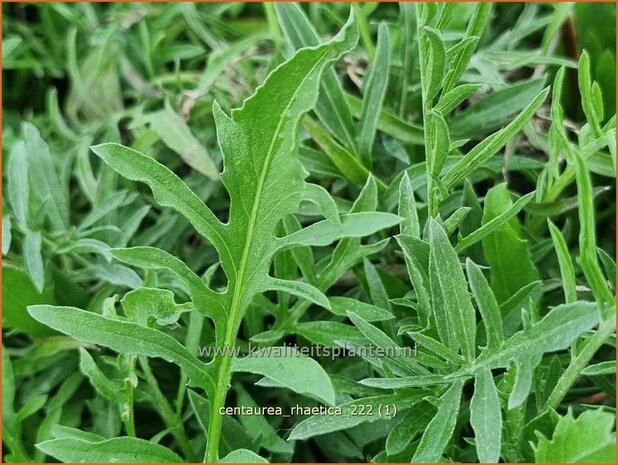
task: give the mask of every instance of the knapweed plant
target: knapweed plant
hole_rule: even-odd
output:
[[[12,4],[3,10],[3,352],[2,356],[3,458],[5,462],[542,462],[613,462],[615,457],[615,36],[613,4],[404,3]],[[593,20],[600,9],[612,22]]]

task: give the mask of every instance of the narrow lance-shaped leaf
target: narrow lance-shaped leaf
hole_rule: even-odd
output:
[[[471,360],[475,357],[476,349],[476,324],[475,313],[468,292],[465,278],[458,257],[441,225],[436,220],[430,220],[429,227],[430,256],[429,271],[430,286],[436,325],[442,342],[452,349],[461,348],[461,352],[467,360]]]
[[[26,149],[24,142],[18,141],[14,146],[11,152],[7,168],[7,181],[8,186],[7,191],[8,197],[14,217],[18,222],[24,225],[28,223],[29,178],[28,180],[28,163]]]
[[[233,372],[246,372],[258,374],[268,377],[281,385],[299,393],[312,396],[323,402],[333,405],[335,401],[335,393],[331,382],[326,372],[316,361],[309,357],[302,356],[296,349],[288,347],[263,348],[261,352],[253,353],[241,358],[234,358],[232,365]]]
[[[2,256],[6,255],[9,251],[12,240],[12,227],[10,218],[7,214],[2,217]]]
[[[207,150],[198,140],[193,134],[185,121],[171,107],[167,102],[165,108],[158,112],[149,115],[148,118],[153,130],[157,133],[165,145],[178,154],[189,166],[213,180],[218,180],[218,170]]]
[[[475,377],[474,393],[470,405],[470,421],[475,434],[475,443],[479,462],[484,463],[498,463],[500,456],[502,424],[501,410],[497,392],[492,373],[487,369],[483,369],[478,372]]]
[[[327,70],[324,76],[315,110],[321,122],[329,129],[330,133],[334,136],[348,148],[354,152],[356,147],[355,132],[352,117],[345,100],[343,90],[334,70]],[[285,36],[292,50],[297,50],[308,46],[312,47],[319,44],[319,35],[299,5],[294,3],[275,3],[275,10]]]
[[[41,248],[42,244],[42,236],[40,232],[36,232],[28,231],[24,237],[23,248],[24,263],[25,268],[29,275],[38,292],[41,293],[45,284],[44,267]]]
[[[500,347],[504,339],[504,335],[502,319],[499,306],[491,289],[480,268],[468,258],[466,262],[466,268],[470,287],[477,303],[478,308],[483,320],[486,334],[488,348],[495,349]]]
[[[463,381],[457,381],[441,396],[438,411],[427,427],[421,439],[417,449],[412,459],[413,463],[436,463],[440,460],[450,440],[454,430],[459,410],[461,397],[463,386]]]
[[[562,279],[562,283],[565,296],[565,302],[570,303],[577,300],[575,272],[569,251],[564,237],[558,228],[548,219],[548,224],[551,236],[557,256]]]
[[[503,343],[499,350],[484,350],[475,363],[478,367],[499,368],[509,368],[511,361],[527,359],[549,352],[565,349],[578,337],[596,325],[599,320],[599,311],[597,305],[592,302],[577,301],[573,303],[560,305],[554,308],[537,323],[531,325],[515,334]]]
[[[542,91],[523,109],[521,113],[514,118],[512,122],[499,131],[493,134],[477,145],[472,149],[451,168],[442,179],[444,185],[447,189],[452,187],[459,181],[478,168],[495,154],[525,126],[545,100],[549,91],[549,87]]]
[[[33,181],[32,186],[37,191],[39,198],[45,203],[45,211],[54,226],[55,229],[62,230],[68,225],[69,217],[69,212],[68,203],[63,186],[61,186],[48,146],[42,139],[39,132],[35,126],[29,123],[23,123],[22,128],[25,144],[25,148],[28,160],[28,171]]]
[[[177,341],[163,332],[126,321],[115,320],[95,313],[82,310],[72,307],[67,307],[44,305],[35,305],[28,308],[29,313],[37,320],[80,341],[105,346],[120,353],[142,355],[150,357],[158,357],[177,364],[186,372],[194,384],[208,390],[214,385],[206,370],[207,366],[201,362],[191,354]]]
[[[421,64],[421,81],[423,92],[423,100],[427,105],[431,106],[434,98],[439,92],[442,86],[442,81],[444,77],[444,71],[446,64],[446,52],[444,42],[439,30],[426,26],[419,27],[419,53],[423,61]]]
[[[390,58],[389,56],[390,52],[389,33],[386,24],[381,23],[378,30],[378,35],[376,53],[374,60],[371,64],[368,74],[363,87],[364,92],[358,139],[359,150],[363,164],[370,169],[372,164],[372,150],[377,128],[380,113],[388,85]]]
[[[587,279],[592,289],[596,299],[600,302],[612,303],[616,300],[609,290],[604,278],[598,262],[596,251],[596,231],[594,213],[594,199],[592,191],[592,184],[589,172],[583,157],[579,151],[574,151],[576,182],[578,191],[580,232],[579,237],[580,254],[578,258]]]
[[[399,190],[399,194],[398,215],[402,218],[402,222],[400,226],[400,234],[409,235],[420,239],[420,227],[416,203],[409,175],[406,171],[400,181]]]
[[[460,239],[455,249],[459,252],[473,245],[488,235],[497,230],[504,225],[508,223],[531,201],[535,194],[535,192],[530,192],[520,198],[510,206],[510,207],[499,214],[468,235]]]
[[[587,51],[584,49],[580,57],[578,65],[578,81],[581,98],[582,108],[586,116],[587,120],[590,124],[596,136],[600,136],[601,132],[599,119],[599,115],[595,108],[593,92],[593,84],[591,76],[590,57]]]
[[[89,441],[84,439],[72,438],[68,437],[48,440],[37,444],[37,448],[49,455],[63,462],[70,463],[80,462],[86,457],[94,462],[105,463],[163,463],[167,462],[178,463],[184,462],[175,452],[161,445],[143,439],[132,437],[118,437],[101,441]]]

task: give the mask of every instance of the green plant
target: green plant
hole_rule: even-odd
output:
[[[3,439],[6,462],[267,462],[542,462],[613,461],[615,452],[615,230],[615,206],[607,194],[615,188],[615,116],[606,96],[607,79],[596,49],[571,57],[568,30],[583,14],[571,4],[412,3],[390,4],[48,4],[8,7],[3,13],[3,77],[17,84],[3,108]]]

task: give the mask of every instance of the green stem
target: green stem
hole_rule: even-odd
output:
[[[190,353],[197,354],[203,327],[204,317],[197,311],[191,311],[185,342],[185,346]],[[179,383],[176,399],[176,415],[180,418],[182,415],[182,410],[187,387],[188,377],[183,371]]]
[[[21,434],[15,434],[12,429],[5,426],[3,421],[3,432],[2,439],[3,441],[11,452],[13,456],[13,460],[17,463],[26,463],[32,461],[28,455],[21,439]]]
[[[220,413],[220,409],[224,406],[231,375],[231,358],[225,354],[222,359],[219,371],[219,375],[217,387],[210,411],[207,446],[203,462],[214,463],[218,461],[219,443],[223,417]]]
[[[353,7],[355,11],[361,39],[366,50],[370,60],[373,60],[375,53],[375,48],[373,44],[369,27],[367,20],[359,4],[357,3],[352,3]]]
[[[125,417],[123,414],[123,419],[125,426],[126,431],[128,436],[136,436],[135,422],[134,411],[134,391],[133,386],[129,384],[127,387],[127,413]]]
[[[158,411],[167,427],[174,436],[177,441],[179,446],[189,462],[194,462],[196,459],[195,453],[187,437],[180,417],[176,415],[168,401],[161,391],[157,381],[150,368],[147,358],[143,356],[139,356],[139,361],[142,368],[145,380],[150,384],[156,405]]]
[[[616,319],[613,317],[603,322],[593,336],[586,341],[583,348],[576,357],[571,360],[571,362],[557,383],[545,404],[545,409],[551,408],[556,409],[560,404],[568,392],[579,376],[581,372],[587,365],[597,351],[615,331]]]

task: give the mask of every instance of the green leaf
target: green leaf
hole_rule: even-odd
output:
[[[451,133],[460,137],[468,137],[475,136],[482,132],[495,129],[525,108],[528,102],[530,102],[542,91],[545,79],[541,78],[517,83],[495,92],[471,106],[448,122]]]
[[[304,126],[310,136],[320,147],[345,178],[358,186],[362,186],[369,175],[369,171],[354,155],[350,150],[336,141],[320,124],[309,117],[304,118]]]
[[[289,347],[279,347],[272,350],[280,349],[279,353],[274,354],[267,348],[242,358],[235,358],[232,363],[232,369],[236,372],[248,372],[263,375],[288,388],[298,393],[314,397],[330,405],[335,405],[335,393],[330,379],[324,370],[315,360],[300,355],[297,350]]]
[[[458,241],[456,248],[458,252],[462,251],[486,237],[511,221],[520,211],[524,209],[534,196],[536,192],[530,192],[517,200],[507,209],[483,224],[482,226]]]
[[[586,116],[587,121],[589,122],[596,137],[601,136],[600,120],[600,116],[595,108],[594,102],[593,91],[592,93],[593,84],[591,76],[590,57],[587,51],[585,50],[581,53],[578,65],[578,81],[581,99],[582,108]]]
[[[303,246],[324,246],[332,244],[336,240],[344,238],[358,238],[371,235],[381,230],[397,225],[401,220],[399,216],[383,212],[360,212],[347,214],[340,216],[341,222],[337,223],[329,220],[320,221],[282,238],[280,242],[279,251],[290,247]]]
[[[7,181],[8,185],[7,192],[13,215],[16,220],[23,225],[27,224],[29,219],[28,210],[29,194],[28,161],[25,142],[19,140],[13,147],[9,159],[7,169]]]
[[[462,84],[454,88],[441,96],[435,108],[443,114],[445,115],[449,113],[469,97],[480,89],[483,86],[480,84]]]
[[[565,303],[571,303],[577,301],[576,282],[575,273],[571,257],[565,240],[559,229],[548,219],[548,224],[555,251],[557,255],[562,279],[562,283],[565,296]]]
[[[537,445],[534,450],[535,459],[537,463],[614,463],[616,450],[615,434],[613,430],[615,419],[615,415],[600,409],[584,411],[575,419],[571,410],[565,416],[560,418],[551,439],[541,436]]]
[[[9,252],[12,239],[12,234],[11,227],[12,227],[10,218],[7,214],[2,217],[2,256],[6,255]]]
[[[231,452],[223,458],[218,461],[218,463],[269,463],[268,461],[254,452],[250,450],[246,449],[238,449]]]
[[[147,119],[151,125],[152,129],[156,132],[166,146],[178,154],[189,166],[213,180],[218,180],[218,170],[207,150],[196,138],[192,133],[186,122],[171,107],[167,102],[164,109],[147,116]]]
[[[15,383],[14,373],[11,360],[9,354],[4,345],[2,345],[2,406],[3,426],[9,425],[12,421],[14,413]]]
[[[430,247],[429,270],[429,276],[433,310],[437,329],[441,339],[448,347],[455,350],[461,348],[462,355],[468,360],[472,360],[475,356],[476,350],[476,325],[475,312],[468,293],[466,281],[457,255],[441,225],[431,218],[429,225],[429,241]]]
[[[582,370],[580,374],[587,376],[598,376],[616,374],[616,365],[615,361],[607,361],[589,365]]]
[[[328,347],[339,347],[339,342],[350,342],[357,345],[362,345],[365,341],[365,339],[358,329],[350,325],[333,321],[312,321],[297,323],[294,327],[294,332],[299,335],[316,344]]]
[[[506,145],[529,121],[534,115],[546,98],[550,88],[545,88],[506,126],[502,129],[488,137],[473,148],[450,169],[442,179],[443,184],[448,189],[477,169],[481,166]]]
[[[394,318],[394,316],[389,310],[351,298],[345,297],[329,297],[330,306],[330,310],[334,315],[347,316],[348,311],[355,313],[367,322],[384,321]]]
[[[193,306],[191,304],[177,305],[174,299],[174,294],[170,290],[142,287],[131,291],[125,294],[121,302],[127,316],[130,320],[144,326],[148,326],[149,320],[155,319],[158,325],[170,325],[177,322],[182,312],[192,310]]]
[[[484,237],[482,242],[484,255],[490,266],[491,286],[499,303],[503,302],[515,294],[522,287],[538,279],[538,273],[532,261],[529,249],[526,243],[522,238],[518,218],[513,215],[508,222]],[[489,190],[485,198],[483,225],[488,225],[492,221],[509,211],[513,206],[505,182]],[[509,249],[508,255],[502,252]]]
[[[279,436],[274,426],[262,415],[240,415],[239,421],[256,442],[259,441],[260,446],[275,453],[284,454],[293,454],[294,450],[291,444]],[[237,397],[237,405],[256,408],[258,405],[244,388],[239,383],[234,387]]]
[[[83,342],[105,346],[120,353],[142,355],[149,357],[157,357],[175,363],[181,367],[191,379],[194,384],[205,389],[212,387],[213,382],[207,372],[207,366],[191,354],[177,341],[163,332],[126,321],[115,320],[98,314],[71,307],[67,307],[44,305],[33,305],[28,308],[29,313],[37,320],[56,330],[60,331]]]
[[[372,167],[372,151],[379,118],[388,85],[390,61],[390,48],[388,28],[385,23],[381,23],[378,29],[378,34],[376,52],[375,57],[369,68],[367,76],[363,84],[363,101],[358,134],[358,143],[359,151],[363,164],[367,167]]]
[[[38,292],[42,293],[45,283],[45,274],[41,248],[42,246],[42,236],[40,232],[36,232],[28,231],[25,235],[23,245],[23,252],[25,268],[29,275]]]
[[[342,414],[332,415],[316,415],[303,420],[297,424],[291,432],[288,440],[303,440],[337,431],[345,430],[364,423],[373,422],[382,418],[381,413],[381,406],[396,406],[399,411],[412,407],[420,402],[423,396],[423,392],[416,392],[412,394],[408,393],[404,395],[398,394],[367,397],[357,399],[338,405]],[[365,414],[359,415],[360,408],[364,409]]]
[[[497,301],[491,289],[480,268],[468,258],[466,261],[466,269],[470,287],[475,299],[484,324],[487,341],[487,347],[490,349],[496,349],[500,347],[504,340],[504,335],[502,317]]]
[[[418,408],[411,410],[398,424],[393,427],[386,440],[386,452],[390,455],[398,454],[405,450],[410,444],[415,436],[420,435],[426,428],[429,422],[435,414],[430,403],[425,403],[422,409]]]
[[[594,212],[594,200],[590,175],[582,154],[578,151],[574,151],[574,162],[579,204],[579,208],[578,212],[580,225],[579,240],[580,253],[578,259],[595,297],[600,302],[605,302],[613,304],[615,302],[615,298],[609,290],[599,265],[596,252],[596,232]]]
[[[62,462],[74,463],[83,461],[85,456],[94,462],[105,463],[162,463],[166,462],[181,463],[183,459],[166,447],[139,438],[129,437],[118,437],[97,442],[74,438],[62,438],[49,440],[37,444],[38,449]]]
[[[429,265],[430,245],[419,238],[404,234],[401,234],[395,237],[399,245],[403,252],[407,270],[409,276],[414,288],[419,306],[419,311],[426,320],[431,311],[432,307],[430,303],[430,283],[428,271]]]
[[[340,224],[341,222],[337,205],[334,199],[326,189],[316,184],[306,183],[304,184],[305,192],[304,200],[313,203],[320,208],[323,215],[327,220]]]
[[[406,171],[400,181],[399,191],[398,215],[403,219],[400,228],[401,234],[410,236],[420,238],[420,226],[415,198],[409,175]]]
[[[443,39],[439,30],[426,26],[422,26],[419,30],[419,53],[423,61],[421,64],[421,82],[424,101],[430,104],[441,89],[445,73],[446,59],[446,51]],[[417,20],[420,25],[422,23]]]
[[[502,420],[499,399],[491,370],[485,369],[478,371],[475,377],[474,393],[470,405],[470,422],[475,433],[475,443],[479,462],[484,463],[497,463],[500,457],[502,424]]]
[[[423,130],[422,126],[413,123],[409,123],[400,118],[396,115],[383,108],[380,113],[377,126],[379,130],[392,137],[397,139],[402,142],[414,145],[423,145],[424,141]],[[362,100],[351,94],[345,94],[346,100],[354,117],[360,118],[362,107]]]
[[[413,463],[435,463],[440,461],[453,433],[456,423],[463,386],[463,381],[456,381],[441,397],[438,407],[438,411],[425,430],[412,459]]]
[[[25,146],[25,150],[28,162],[28,171],[33,182],[32,185],[39,197],[45,204],[45,212],[52,222],[56,230],[64,230],[68,224],[69,220],[69,212],[68,203],[63,186],[61,186],[48,146],[42,139],[36,127],[30,123],[25,122],[22,124]]]
[[[463,38],[454,48],[459,46],[450,66],[450,69],[445,77],[444,88],[444,92],[449,92],[457,83],[468,67],[470,60],[487,25],[492,5],[489,3],[477,3],[473,14],[468,24]]]
[[[116,259],[130,265],[150,270],[164,270],[171,273],[183,283],[198,311],[216,321],[221,321],[225,319],[227,311],[222,302],[220,296],[213,291],[179,259],[160,249],[149,247],[140,246],[122,249],[113,249],[112,254]]]
[[[122,389],[122,385],[118,382],[114,382],[107,377],[99,368],[94,360],[88,352],[84,349],[80,347],[80,369],[84,375],[88,378],[90,382],[101,395],[110,400],[123,405],[128,399],[125,393]]]
[[[592,302],[577,301],[573,303],[560,305],[554,308],[538,322],[518,332],[504,342],[499,350],[484,350],[477,360],[476,365],[491,368],[508,368],[511,361],[525,360],[532,358],[539,358],[542,354],[568,348],[571,343],[599,322],[599,311],[597,305]]]
[[[307,283],[298,281],[269,278],[262,283],[261,293],[271,290],[285,292],[308,300],[329,310],[330,304],[326,296],[315,287]]]
[[[178,176],[152,158],[139,152],[115,143],[107,143],[91,147],[92,151],[106,162],[113,169],[127,179],[143,182],[149,185],[158,204],[164,207],[170,207],[185,217],[201,235],[211,242],[222,254],[225,250],[223,239],[223,226],[208,207],[203,202]]]
[[[2,310],[2,322],[4,327],[22,331],[37,337],[42,337],[57,333],[29,316],[27,309],[28,305],[42,304],[51,302],[55,304],[55,298],[53,293],[49,286],[44,289],[42,293],[39,293],[33,284],[28,274],[22,270],[5,264],[2,268]]]
[[[356,144],[354,136],[355,132],[351,114],[346,104],[343,90],[334,70],[330,69],[325,72],[315,110],[321,122],[329,129],[330,133],[338,139],[349,149],[355,151]],[[319,37],[314,27],[298,4],[290,3],[276,3],[274,8],[287,41],[292,50],[298,50],[304,47],[313,47],[319,45]],[[356,43],[358,34],[355,29],[354,45]]]

